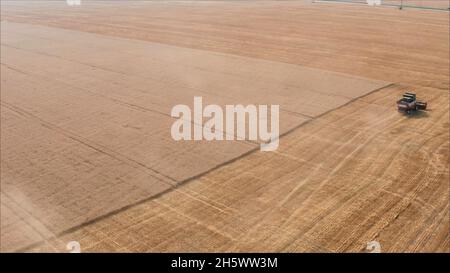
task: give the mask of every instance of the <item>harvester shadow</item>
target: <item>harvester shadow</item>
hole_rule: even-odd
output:
[[[406,115],[409,118],[417,118],[415,119],[421,118],[425,118],[429,117],[429,115],[428,111],[431,111],[429,110],[425,111],[415,111],[411,113]]]

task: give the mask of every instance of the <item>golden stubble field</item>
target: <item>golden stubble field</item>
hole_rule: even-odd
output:
[[[256,1],[234,2],[83,2],[81,6],[69,7],[62,3],[2,2],[2,71],[1,244],[2,251],[65,251],[66,242],[78,240],[83,251],[302,251],[363,252],[368,241],[379,241],[383,251],[449,251],[449,180],[448,13],[442,12],[317,3]],[[211,102],[226,104],[237,100],[241,103],[281,103],[282,136],[277,152],[262,153],[250,142],[173,144],[167,136],[171,121],[167,114],[174,103],[186,102],[199,92]],[[407,117],[397,112],[395,102],[404,91],[412,91],[429,103],[430,110]]]

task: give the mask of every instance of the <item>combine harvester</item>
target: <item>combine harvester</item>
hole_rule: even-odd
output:
[[[416,94],[407,92],[403,95],[403,98],[397,101],[398,110],[405,113],[409,114],[414,111],[421,110],[426,110],[427,106],[427,102],[421,102],[416,100]]]

